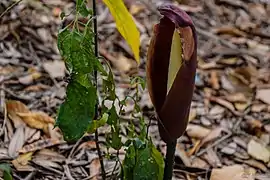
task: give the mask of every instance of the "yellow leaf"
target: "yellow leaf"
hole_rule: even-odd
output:
[[[127,9],[122,0],[103,0],[106,5],[110,10],[111,13],[115,20],[116,24],[118,30],[130,46],[134,54],[135,58],[139,65],[140,62],[139,55],[140,38],[140,34],[132,17],[132,16]]]

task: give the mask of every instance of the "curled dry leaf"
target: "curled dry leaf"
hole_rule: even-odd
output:
[[[233,165],[231,166],[227,166],[220,169],[213,169],[210,178],[210,180],[254,180],[254,173],[253,171],[248,169],[244,169],[244,167],[240,165]]]
[[[26,105],[25,106],[22,102],[13,100],[8,100],[6,103],[7,108],[7,112],[9,117],[12,121],[16,129],[17,128],[20,126],[25,124],[21,118],[21,117],[18,116],[17,113],[26,113],[30,112]]]
[[[33,128],[40,129],[41,129],[47,134],[49,134],[48,125],[49,123],[54,124],[55,120],[46,114],[47,113],[41,112],[29,112],[27,113],[17,113],[27,125]]]
[[[258,160],[260,160],[266,163],[270,161],[270,151],[264,146],[260,143],[255,141],[256,140],[251,139],[248,144],[247,151],[248,149],[248,154],[249,154],[253,157]]]

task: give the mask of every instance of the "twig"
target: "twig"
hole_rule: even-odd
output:
[[[165,165],[164,174],[163,180],[171,180],[173,175],[173,169],[175,153],[177,140],[174,140],[174,141],[166,143],[167,146],[166,153]]]
[[[220,139],[216,141],[212,144],[210,145],[206,148],[195,155],[191,160],[196,157],[201,156],[203,154],[209,149],[219,144],[228,138],[233,134],[231,133],[227,134],[226,136],[224,136]]]
[[[23,0],[19,0],[17,1],[10,6],[0,15],[0,19],[10,10],[15,6],[21,2]]]
[[[98,48],[98,39],[97,22],[97,17],[96,0],[92,0],[93,15],[94,17],[93,21],[94,23],[94,29],[95,37],[94,35],[95,47],[95,55],[98,59],[99,55]],[[95,132],[95,138],[97,150],[101,167],[102,175],[103,180],[107,179],[106,178],[106,173],[104,165],[103,160],[102,154],[99,146],[98,133],[98,127]],[[98,115],[98,99],[97,97],[97,102],[95,106],[95,119],[97,119]],[[95,82],[96,86],[96,90],[98,90],[97,75],[97,70],[95,70],[94,73]]]
[[[115,165],[111,174],[111,176],[110,180],[114,179],[113,178],[114,172],[116,169],[119,159],[119,150],[117,150],[117,156],[118,160],[116,161]]]
[[[4,134],[4,130],[6,125],[7,119],[7,107],[5,101],[5,94],[4,90],[0,89],[0,96],[1,100],[0,105],[1,110],[0,110],[2,114],[3,112],[4,117],[4,121],[1,129],[0,130],[0,137]],[[4,83],[3,85],[0,87],[4,87]]]
[[[82,138],[83,140],[83,135],[75,144],[71,150],[69,154],[67,159],[68,161],[69,162],[72,157],[74,152],[77,147],[81,142]]]

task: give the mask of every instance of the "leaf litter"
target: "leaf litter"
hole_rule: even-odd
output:
[[[189,125],[187,131],[178,141],[176,157],[175,174],[176,179],[207,179],[206,172],[212,172],[208,179],[215,180],[240,179],[270,179],[269,147],[270,119],[269,96],[270,91],[269,50],[269,34],[267,28],[264,24],[269,24],[269,4],[263,1],[224,0],[220,1],[206,0],[174,1],[168,0],[187,11],[191,16],[196,26],[198,34],[198,68],[195,91],[191,109]],[[60,24],[59,12],[63,10],[67,13],[74,7],[74,2],[60,0],[44,2],[24,1],[12,8],[10,12],[2,17],[0,26],[1,38],[0,64],[1,100],[6,103],[7,116],[1,113],[0,124],[5,126],[0,138],[0,160],[10,164],[14,175],[23,179],[26,175],[20,171],[26,171],[27,175],[32,175],[28,170],[38,170],[34,177],[39,178],[61,179],[62,176],[77,179],[93,177],[98,178],[100,170],[95,152],[95,144],[92,135],[86,135],[90,140],[83,139],[76,147],[75,143],[67,144],[63,139],[61,132],[53,126],[57,111],[65,96],[66,84],[63,77],[66,75],[61,57],[57,49],[56,38],[57,31]],[[100,54],[104,56],[113,67],[113,71],[116,77],[118,92],[122,97],[125,93],[136,91],[129,86],[127,77],[136,74],[145,77],[145,58],[149,40],[153,26],[159,19],[156,8],[163,0],[153,1],[140,0],[136,2],[124,0],[136,21],[136,24],[141,33],[141,65],[136,69],[136,62],[128,46],[117,31],[111,15],[105,11],[105,6],[101,4],[98,17],[100,41]],[[164,152],[164,146],[159,137],[156,124],[153,120],[149,130],[155,144]],[[144,111],[146,119],[151,119],[153,115],[153,108],[149,102],[149,98],[143,98],[140,103]],[[79,169],[70,167],[65,161],[74,147],[75,153],[70,159]],[[5,0],[0,3],[1,7],[7,7],[11,2]],[[99,138],[105,140],[102,130]],[[148,97],[147,90],[141,96]],[[110,170],[111,166],[105,166]],[[104,153],[106,148],[102,147]]]

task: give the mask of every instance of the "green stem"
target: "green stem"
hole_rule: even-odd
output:
[[[93,19],[95,38],[94,36],[95,46],[95,55],[98,59],[99,56],[98,47],[98,37],[97,26],[97,22],[96,1],[94,0],[92,0],[93,12],[94,19]],[[101,167],[101,169],[102,179],[105,180],[106,178],[106,173],[104,165],[103,160],[102,154],[99,146],[98,133],[98,129],[96,129],[95,134],[95,138],[97,150]],[[95,106],[95,119],[97,119],[98,115],[98,100]],[[97,70],[95,70],[94,73],[95,82],[96,86],[96,90],[98,88],[97,77]]]
[[[166,154],[165,164],[164,175],[163,180],[170,180],[172,179],[173,171],[174,159],[175,155],[176,143],[177,142],[175,139],[174,141],[166,143],[167,147]]]

